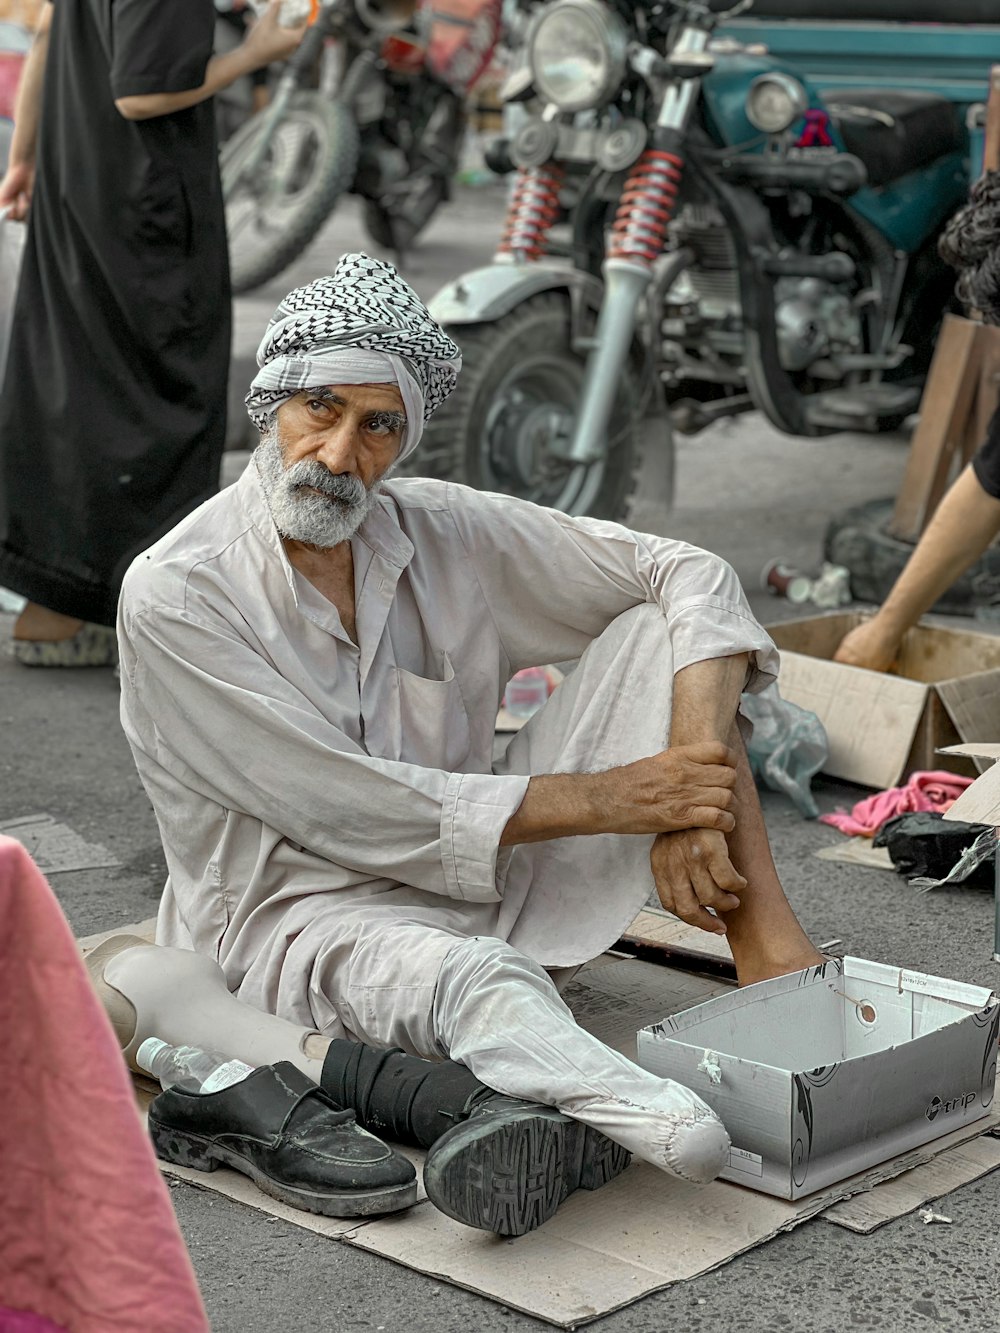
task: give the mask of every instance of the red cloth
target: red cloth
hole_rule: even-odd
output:
[[[872,836],[890,818],[901,813],[933,811],[944,812],[971,783],[971,779],[943,771],[919,771],[912,774],[906,785],[877,793],[856,803],[850,813],[843,811],[819,816],[820,822],[834,826],[847,835]]]
[[[40,1315],[71,1333],[210,1333],[195,1278],[115,1035],[89,980],[76,944],[53,893],[22,845],[0,836],[0,1259],[0,1307]]]

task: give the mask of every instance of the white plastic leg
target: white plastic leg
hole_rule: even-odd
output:
[[[251,1007],[229,993],[222,968],[211,958],[186,950],[137,943],[130,937],[117,937],[100,946],[87,959],[88,968],[116,1028],[128,1063],[135,1069],[134,1054],[144,1039],[153,1035],[173,1044],[188,1044],[222,1052],[255,1066],[287,1059],[318,1082],[329,1040],[318,1033]]]
[[[452,1058],[468,1066],[478,1079],[501,1093],[556,1106],[563,1112],[600,1130],[638,1157],[689,1181],[704,1182],[713,1179],[728,1161],[730,1139],[720,1119],[695,1093],[676,1083],[648,1073],[580,1028],[545,972],[531,960],[498,939],[474,938],[456,945],[446,957],[439,976],[434,1009],[435,1037]]]

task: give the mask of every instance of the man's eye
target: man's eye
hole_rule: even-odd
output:
[[[383,437],[398,433],[400,429],[399,423],[393,418],[378,416],[369,420],[368,425],[368,430],[372,433]]]
[[[322,399],[311,399],[307,401],[307,406],[310,411],[325,411],[328,407],[328,403]]]

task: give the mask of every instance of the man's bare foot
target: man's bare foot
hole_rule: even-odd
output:
[[[71,638],[81,629],[84,621],[51,610],[29,601],[24,607],[14,625],[13,634],[14,639],[38,642],[56,642]]]

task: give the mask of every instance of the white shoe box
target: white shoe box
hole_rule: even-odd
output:
[[[733,1148],[721,1178],[787,1199],[797,1199],[988,1115],[993,1098],[1000,1027],[1000,1000],[988,989],[850,957],[726,993],[638,1032],[638,1061],[644,1068],[692,1088],[717,1112],[729,1131]]]

